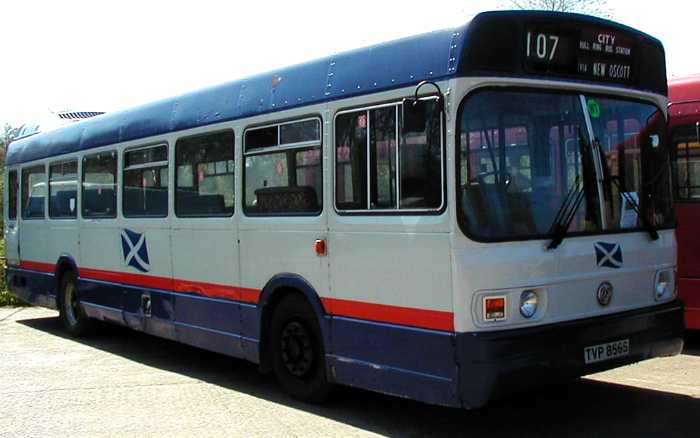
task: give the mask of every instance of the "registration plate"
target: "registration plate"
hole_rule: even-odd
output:
[[[584,359],[586,364],[590,364],[625,356],[629,355],[630,350],[629,343],[629,338],[608,343],[591,346],[584,348]]]

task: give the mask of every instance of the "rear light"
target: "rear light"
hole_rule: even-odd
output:
[[[501,296],[499,297],[485,297],[483,303],[484,321],[490,322],[493,321],[500,321],[506,319],[506,296]]]

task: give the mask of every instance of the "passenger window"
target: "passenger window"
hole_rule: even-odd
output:
[[[8,175],[8,218],[11,220],[15,220],[17,216],[17,191],[18,187],[17,170],[11,170]]]
[[[179,139],[176,144],[176,183],[175,212],[178,217],[231,216],[234,210],[234,131],[226,131],[217,133]]]
[[[115,151],[108,151],[84,157],[82,163],[82,215],[86,218],[112,218],[116,217],[116,188],[117,160]]]
[[[676,181],[676,196],[679,201],[700,201],[700,124],[680,126],[674,129],[673,133],[672,142],[675,152],[675,160],[674,164]]]
[[[245,172],[244,207],[245,212],[251,214],[308,214],[319,213],[322,208],[322,195],[321,134],[320,119],[315,118],[250,129],[245,132]]]
[[[60,163],[54,163],[49,166],[49,218],[75,218],[77,214],[77,160],[73,160]]]
[[[401,133],[402,119],[401,104],[340,114],[336,119],[336,207],[340,210],[437,210],[442,204],[442,155],[441,118],[437,101],[427,101],[426,122],[422,131]]]
[[[22,205],[23,203],[22,216],[23,219],[43,219],[45,216],[44,205],[46,194],[46,175],[44,165],[22,169]]]
[[[168,205],[168,157],[166,144],[153,147],[147,147],[125,152],[124,157],[123,188],[123,213],[125,217],[167,217]]]

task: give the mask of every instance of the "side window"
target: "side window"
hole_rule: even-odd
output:
[[[8,175],[8,188],[9,192],[8,195],[8,219],[13,220],[17,219],[17,193],[18,185],[17,170],[11,170]]]
[[[675,151],[675,156],[676,190],[676,197],[682,201],[700,201],[700,124],[690,125],[677,127],[673,132],[672,140],[672,144]]]
[[[41,165],[22,169],[22,219],[43,219],[45,216],[44,207],[47,187],[46,186],[46,175],[44,165]]]
[[[152,147],[146,147],[124,152],[123,191],[123,213],[125,217],[166,217],[168,210],[168,154],[166,144]]]
[[[112,218],[116,217],[116,191],[117,159],[116,152],[109,151],[83,157],[82,166],[82,216],[88,218]]]
[[[309,214],[320,213],[322,206],[322,175],[321,128],[320,119],[314,118],[246,130],[244,137],[245,164],[244,211],[250,214]]]
[[[60,163],[49,164],[49,218],[75,218],[77,210],[77,160],[73,160]]]
[[[175,212],[178,217],[229,216],[233,214],[234,208],[234,131],[226,131],[217,133],[179,139],[176,144],[176,176]]]
[[[443,194],[441,116],[436,101],[431,100],[426,102],[425,124],[418,130],[412,131],[402,128],[402,104],[342,113],[337,116],[335,123],[336,139],[336,177],[335,192],[336,206],[340,211],[361,210],[391,211],[396,210],[413,210],[417,211],[436,210],[441,207]]]

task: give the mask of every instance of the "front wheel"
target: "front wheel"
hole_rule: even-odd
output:
[[[271,320],[269,349],[274,374],[284,389],[295,398],[303,401],[317,403],[326,400],[334,387],[327,379],[323,341],[316,317],[312,309],[305,299],[298,295],[289,295],[284,297],[275,309]]]
[[[75,273],[71,271],[64,274],[60,283],[59,300],[59,315],[64,328],[69,335],[75,337],[84,336],[88,331],[90,327],[90,321],[88,317],[85,313],[80,303],[79,294],[77,286],[77,277]]]

